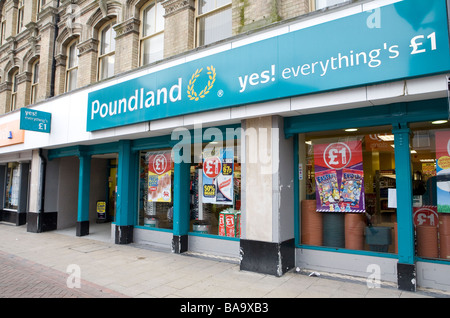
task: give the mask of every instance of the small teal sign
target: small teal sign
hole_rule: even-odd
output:
[[[405,0],[381,7],[239,47],[130,80],[89,93],[87,109],[87,132],[124,125],[240,105],[378,83],[446,72],[450,71],[449,37],[446,0]]]
[[[20,117],[20,129],[39,132],[50,133],[51,125],[51,113],[25,108],[21,108]]]

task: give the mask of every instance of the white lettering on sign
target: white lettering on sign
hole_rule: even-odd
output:
[[[26,110],[24,111],[25,115],[24,119],[28,121],[31,121],[38,122],[38,129],[41,130],[46,131],[49,123],[49,120],[45,118],[36,117],[39,115],[37,111],[34,111]]]
[[[354,50],[350,50],[346,53],[339,52],[327,59],[310,62],[281,68],[281,79],[286,80],[290,80],[304,76],[311,76],[315,75],[323,77],[333,71],[337,71],[341,69],[366,65],[370,68],[378,68],[386,61],[396,59],[401,55],[400,50],[400,46],[396,44],[383,43],[381,47],[366,51],[355,52]],[[268,69],[260,73],[255,73],[243,75],[238,77],[239,86],[240,88],[239,92],[242,93],[252,87],[276,81],[277,77],[275,65],[271,65]],[[436,31],[427,35],[417,35],[410,39],[411,55],[419,54],[438,50],[436,35]],[[372,27],[377,27],[375,23]]]
[[[130,112],[140,109],[153,107],[168,103],[168,99],[171,103],[182,100],[182,78],[179,78],[177,84],[173,85],[169,90],[165,87],[160,88],[155,91],[150,90],[145,92],[144,88],[136,89],[133,95],[128,98],[124,98],[106,103],[102,103],[98,100],[94,100],[91,104],[91,119],[93,120],[95,115],[98,114],[103,118],[107,116],[112,116],[123,113]]]
[[[424,45],[427,41],[425,40],[425,36],[423,35],[420,35],[413,37],[410,42],[410,46],[412,49],[411,53],[412,55],[421,53],[425,53],[427,50],[426,46]],[[429,47],[432,51],[437,49],[436,42],[436,36],[435,32],[433,32],[426,37],[429,41]]]
[[[325,163],[329,168],[334,169],[340,169],[344,168],[348,165],[351,160],[352,153],[350,147],[344,143],[339,142],[328,145],[323,154],[323,159]]]

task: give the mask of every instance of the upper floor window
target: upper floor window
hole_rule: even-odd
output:
[[[11,94],[10,107],[10,111],[12,111],[16,109],[17,107],[17,97],[18,79],[18,70],[17,70],[13,72],[11,76],[12,83],[11,88]]]
[[[99,73],[98,79],[100,80],[105,79],[114,75],[115,51],[115,41],[116,33],[113,28],[113,23],[115,22],[110,22],[100,29],[100,38],[99,59],[98,63],[99,67]]]
[[[78,40],[75,40],[70,43],[67,48],[67,52],[66,81],[66,90],[67,92],[72,90],[76,88],[77,86],[78,61],[78,47],[77,49]]]
[[[317,10],[322,9],[326,7],[328,7],[345,2],[349,1],[347,0],[315,0],[316,11]]]
[[[34,104],[37,100],[37,91],[39,80],[39,60],[38,60],[33,64],[32,69],[32,74],[31,93],[31,104]]]
[[[17,19],[17,33],[20,33],[24,27],[24,0],[19,0],[18,6]]]
[[[232,19],[231,0],[198,0],[197,5],[197,45],[200,46],[204,45],[224,39],[232,35]]]
[[[143,65],[151,63],[161,59],[164,57],[164,17],[165,11],[160,1],[155,0],[150,2],[142,11],[141,16],[142,25],[140,35],[140,39],[141,65]]]
[[[1,30],[0,31],[0,45],[4,44],[5,43],[6,35],[6,21],[4,17],[2,15],[2,20],[0,26]]]
[[[35,0],[36,2],[36,20],[37,22],[38,18],[40,12],[45,4],[46,1],[44,0]]]

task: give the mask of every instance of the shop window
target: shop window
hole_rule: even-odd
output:
[[[229,142],[224,142],[223,145],[211,143],[202,145],[203,149],[200,159],[192,157],[191,172],[191,197],[190,232],[198,234],[206,234],[230,237],[239,238],[241,231],[240,213],[241,203],[241,168],[239,156],[240,140],[235,140],[233,145],[229,146]],[[194,145],[193,151],[196,149]]]
[[[39,60],[38,60],[32,64],[32,75],[31,94],[31,104],[32,104],[36,103],[37,99],[37,94],[39,79]]]
[[[315,0],[315,6],[316,10],[322,9],[328,7],[336,5],[341,3],[348,2],[348,0]]]
[[[78,44],[78,40],[75,40],[68,45],[67,50],[67,55],[66,78],[66,92],[70,91],[76,88],[77,88],[78,61],[78,50],[77,46]]]
[[[209,44],[226,38],[232,36],[232,19],[231,0],[214,0],[210,1],[202,0],[197,1],[198,6],[197,11],[197,45],[200,46]]]
[[[450,124],[444,120],[431,123],[415,123],[410,125],[411,131],[411,144],[414,151],[411,155],[412,171],[413,205],[412,217],[415,231],[416,255],[425,258],[450,260]]]
[[[105,79],[110,77],[114,75],[115,53],[115,41],[116,33],[113,28],[113,21],[104,26],[100,31],[100,44],[99,52],[100,52],[98,64],[99,66],[99,80]]]
[[[12,163],[8,163],[7,167],[6,176],[6,183],[5,196],[4,209],[12,209],[17,210],[18,208],[19,197],[20,183],[20,174],[19,163],[14,162]]]
[[[300,211],[299,224],[301,244],[308,245],[378,252],[396,253],[396,222],[395,189],[396,183],[394,145],[394,140],[390,127],[375,127],[346,130],[299,134],[299,205]]]
[[[173,229],[173,199],[174,164],[171,155],[171,150],[149,151],[141,151],[140,156],[139,185],[139,204],[137,225],[152,228]]]
[[[160,2],[152,1],[149,5],[142,10],[142,14],[141,21],[142,21],[140,46],[141,50],[141,65],[144,65],[163,59],[164,55],[164,17],[165,11]]]

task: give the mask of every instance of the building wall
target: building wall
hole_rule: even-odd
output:
[[[1,20],[5,21],[4,28],[4,37],[0,45],[0,114],[9,112],[11,106],[12,74],[18,70],[18,79],[16,109],[23,107],[66,92],[66,73],[68,66],[68,45],[78,40],[78,69],[77,84],[78,88],[97,82],[99,67],[98,63],[100,38],[99,32],[104,25],[113,21],[113,28],[116,33],[114,74],[119,74],[140,67],[141,10],[151,1],[140,0],[64,1],[45,1],[44,5],[39,4],[41,0],[25,1],[23,8],[23,29],[17,30],[20,0],[7,0],[0,3]],[[311,0],[265,0],[261,1],[241,0],[230,0],[232,15],[232,35],[248,32],[284,20],[299,16],[309,12]],[[198,12],[198,0],[162,0],[162,5],[165,11],[164,20],[164,59],[196,48],[198,30],[197,19]],[[32,66],[35,61],[39,61],[39,83],[35,101],[31,100]]]

